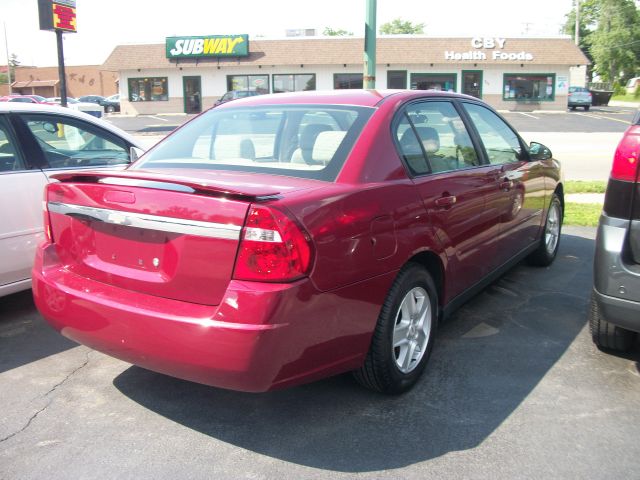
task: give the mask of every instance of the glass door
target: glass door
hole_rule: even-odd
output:
[[[473,70],[469,71],[462,71],[462,93],[478,98],[482,98],[482,70]]]
[[[196,114],[202,112],[201,89],[201,76],[192,76],[190,77],[183,77],[183,89],[185,113],[190,114]]]

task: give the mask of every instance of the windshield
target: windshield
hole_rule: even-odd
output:
[[[130,168],[197,168],[215,170],[234,170],[246,172],[267,173],[331,181],[335,179],[364,125],[374,110],[368,107],[329,105],[275,105],[269,106],[213,109],[195,119],[162,142]]]

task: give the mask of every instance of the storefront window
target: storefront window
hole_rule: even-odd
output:
[[[555,74],[504,74],[504,81],[503,100],[528,101],[526,100],[539,101],[553,101],[555,97],[554,85],[555,85]]]
[[[363,89],[363,74],[351,73],[347,73],[345,74],[334,74],[334,89]]]
[[[168,101],[168,84],[167,77],[147,77],[145,78],[132,78],[128,79],[128,83],[129,93],[128,98],[130,102],[153,101]]]
[[[301,92],[307,90],[316,90],[316,77],[315,73],[301,73],[303,74],[281,75],[273,75],[273,93],[292,92]]]
[[[387,71],[387,88],[392,89],[407,89],[407,71]]]
[[[261,94],[265,94],[269,93],[269,75],[229,75],[227,78],[227,90],[230,91],[245,90],[256,91]]]
[[[456,92],[457,74],[433,74],[418,73],[414,74],[411,74],[411,90],[432,90],[452,92]]]

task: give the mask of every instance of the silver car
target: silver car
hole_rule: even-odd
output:
[[[31,282],[30,276],[36,247],[44,238],[42,204],[44,186],[51,181],[50,175],[63,171],[110,166],[125,166],[131,162],[131,147],[142,150],[138,142],[129,135],[105,122],[80,112],[55,106],[18,103],[0,103],[0,296],[30,288]]]
[[[607,349],[623,351],[631,347],[637,332],[640,332],[640,190],[638,162],[640,158],[640,110],[617,147],[597,233],[594,266],[594,279],[590,315],[590,327],[593,340],[597,346]]]
[[[589,110],[592,104],[592,95],[587,88],[583,87],[569,87],[568,98],[568,106],[571,110],[575,110],[578,107],[582,107],[585,111]]]

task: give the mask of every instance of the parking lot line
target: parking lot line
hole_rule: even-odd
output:
[[[151,118],[159,120],[164,122],[168,122],[169,120],[155,116],[150,116],[147,118]]]
[[[602,117],[591,114],[581,113],[576,112],[575,115],[585,116],[586,117],[598,119],[602,120]]]
[[[540,118],[533,115],[527,113],[521,112],[516,112],[514,113],[518,113],[522,115],[536,119],[538,119]]]
[[[605,116],[596,116],[595,118],[605,119],[613,121],[615,121],[629,125],[631,123],[627,120],[622,120],[617,118],[613,118]]]

